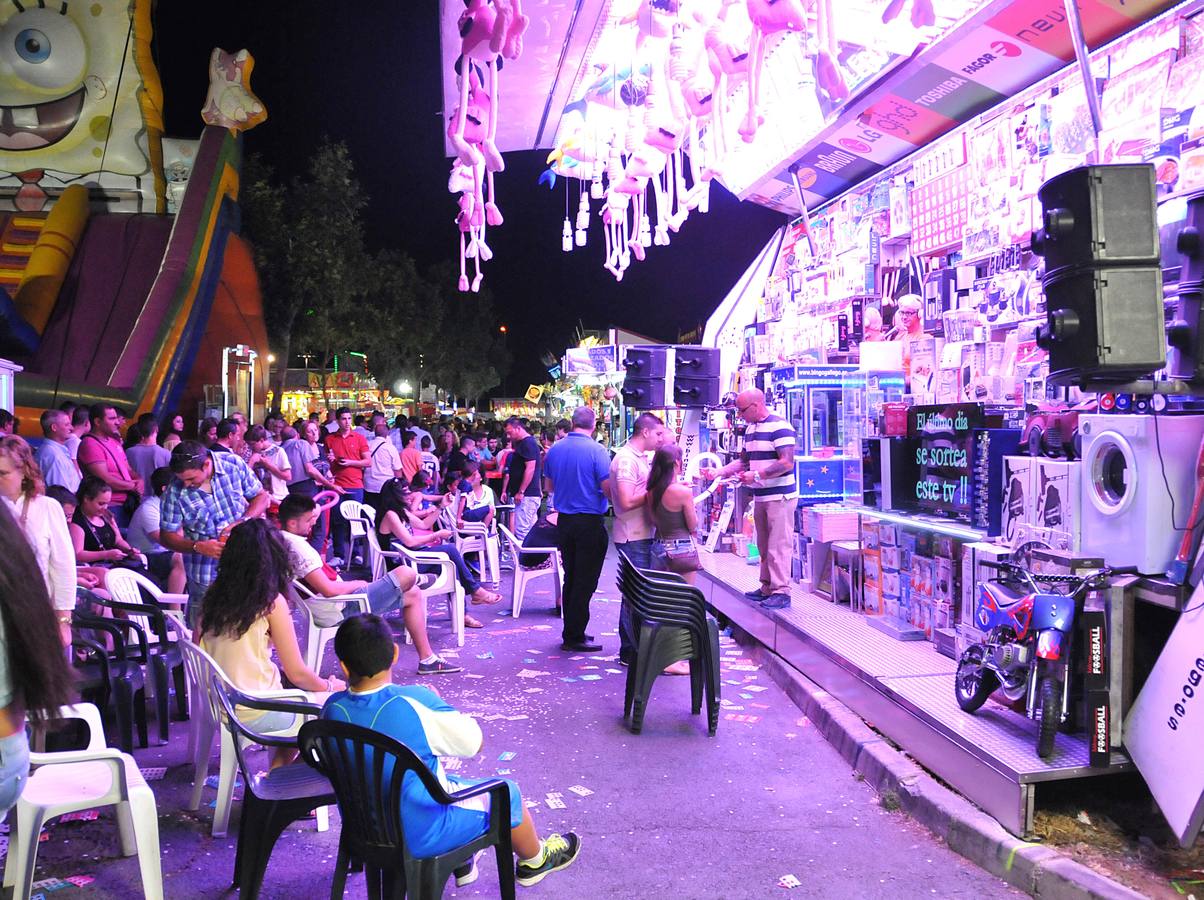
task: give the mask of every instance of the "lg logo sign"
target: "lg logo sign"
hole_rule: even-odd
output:
[[[990,46],[990,52],[984,54],[961,69],[964,74],[971,75],[985,68],[994,62],[1002,58],[1015,57],[1021,55],[1021,50],[1017,45],[1003,41],[995,41]]]

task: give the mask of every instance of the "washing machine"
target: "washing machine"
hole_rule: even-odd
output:
[[[1102,556],[1109,566],[1135,566],[1142,574],[1163,575],[1171,566],[1186,527],[1194,496],[1196,462],[1204,428],[1204,415],[1083,415],[1079,421],[1083,445],[1081,506],[1082,552],[1088,556]]]

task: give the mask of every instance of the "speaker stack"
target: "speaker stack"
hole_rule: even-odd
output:
[[[621,391],[625,406],[640,410],[651,410],[675,407],[705,407],[719,405],[719,349],[687,345],[633,345],[625,348],[623,364],[626,373]]]
[[[1162,277],[1155,203],[1155,171],[1153,165],[1097,165],[1070,170],[1046,182],[1037,193],[1043,209],[1043,228],[1033,236],[1033,250],[1045,258],[1045,272],[1042,281],[1047,303],[1047,321],[1038,340],[1050,353],[1050,382],[1064,384],[1131,381],[1159,371],[1166,362]]]
[[[1168,328],[1168,338],[1171,351],[1167,369],[1170,377],[1200,384],[1204,382],[1204,355],[1200,351],[1200,342],[1204,335],[1204,217],[1204,194],[1188,200],[1185,226],[1177,236],[1177,250],[1183,257],[1180,271],[1175,319]]]

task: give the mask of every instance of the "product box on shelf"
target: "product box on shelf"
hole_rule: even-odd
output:
[[[1067,532],[1049,528],[1044,528],[1028,525],[1023,525],[1018,528],[1015,545],[1016,549],[1025,548],[1030,554],[1033,549],[1046,548],[1063,551],[1070,553],[1074,552],[1072,536]]]
[[[938,602],[950,604],[954,596],[954,573],[953,560],[942,556],[935,559],[933,582],[933,596]]]
[[[898,542],[898,535],[896,526],[894,524],[882,523],[880,531],[880,544],[885,547],[888,546],[897,546]]]
[[[1032,571],[1037,574],[1079,575],[1102,568],[1105,560],[1101,557],[1050,548],[1033,547],[1028,554]]]
[[[1034,477],[1035,499],[1035,512],[1031,524],[1069,535],[1071,551],[1078,549],[1080,538],[1080,514],[1082,461],[1070,460],[1038,459]]]
[[[862,520],[861,533],[861,539],[863,548],[868,550],[877,548],[880,544],[880,526],[878,522],[867,518]]]
[[[1003,457],[1003,504],[1001,518],[1001,541],[1014,547],[1020,526],[1034,523],[1036,512],[1036,502],[1034,485],[1038,460],[1032,457],[1016,455]]]
[[[925,557],[913,556],[911,569],[911,583],[913,595],[925,600],[931,600],[934,595],[934,564],[933,560]]]
[[[985,562],[996,563],[1009,559],[1012,548],[1003,545],[981,542],[964,545],[962,559],[962,584],[958,622],[976,628],[976,606],[978,594],[977,583],[997,578],[998,572],[981,564]]]
[[[1089,762],[1091,767],[1109,767],[1111,752],[1111,710],[1110,695],[1107,690],[1094,691],[1088,690],[1085,696],[1085,703],[1087,708],[1089,739]]]
[[[863,588],[864,611],[866,615],[881,615],[884,611],[881,591],[879,586],[866,582]]]
[[[899,572],[901,567],[901,552],[899,547],[895,546],[881,546],[880,550],[882,569],[889,572]]]
[[[900,597],[901,580],[898,572],[883,571],[882,576],[881,591],[884,599],[898,601]]]
[[[876,586],[881,584],[882,576],[882,571],[880,553],[876,550],[870,551],[863,551],[863,579],[867,585],[872,584]]]

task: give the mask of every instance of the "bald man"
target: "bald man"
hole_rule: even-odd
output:
[[[763,391],[754,389],[741,392],[736,399],[737,411],[747,424],[742,457],[721,469],[723,475],[739,475],[741,482],[751,487],[754,497],[754,520],[757,546],[760,554],[760,589],[745,593],[747,598],[772,610],[790,606],[789,580],[794,534],[794,512],[797,505],[797,493],[794,472],[796,433],[790,423],[768,409]]]

